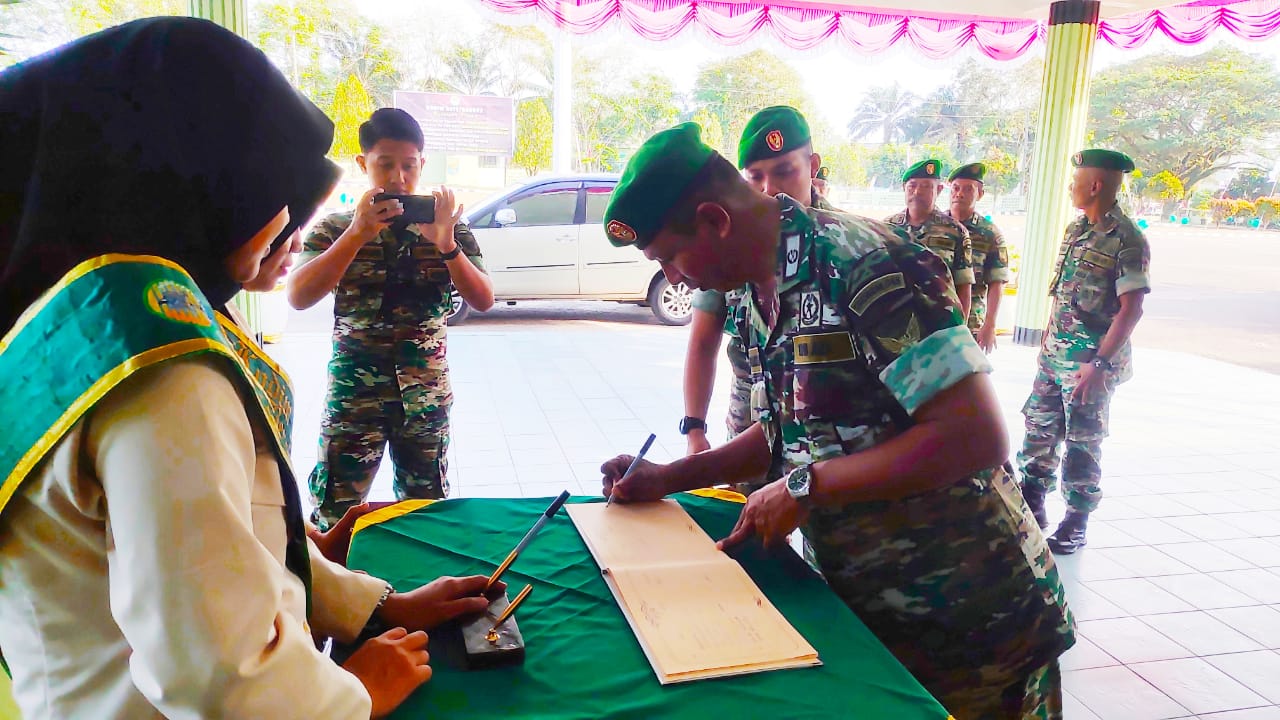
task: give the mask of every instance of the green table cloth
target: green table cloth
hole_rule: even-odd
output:
[[[552,518],[504,576],[511,598],[528,583],[534,590],[515,615],[527,649],[523,665],[476,671],[462,670],[459,645],[442,629],[431,635],[433,677],[391,716],[403,720],[562,718],[725,718],[946,720],[948,714],[802,560],[788,549],[768,553],[755,541],[733,553],[769,599],[819,653],[823,666],[795,669],[661,686],[570,517],[562,512]],[[399,590],[409,590],[442,575],[491,574],[550,503],[550,499],[455,499],[419,506],[404,515],[401,505],[379,511],[360,524],[350,547],[349,566],[388,580]],[[728,535],[742,507],[740,503],[692,494],[674,496],[713,539]],[[597,502],[600,498],[576,497],[569,502]]]

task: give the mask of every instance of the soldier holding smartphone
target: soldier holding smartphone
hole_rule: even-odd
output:
[[[388,442],[395,468],[394,485],[397,498],[443,498],[447,493],[447,454],[452,395],[446,358],[446,320],[451,311],[453,288],[477,311],[493,306],[492,289],[477,242],[467,226],[458,222],[463,210],[447,187],[433,192],[434,216],[429,224],[400,221],[410,201],[410,217],[423,214],[426,204],[379,195],[414,195],[424,161],[424,139],[418,122],[401,109],[381,108],[360,127],[361,154],[355,159],[372,184],[353,210],[330,215],[317,224],[306,239],[300,264],[289,276],[288,298],[295,309],[309,308],[331,291],[335,294],[335,322],[326,401],[317,463],[308,481],[316,507],[312,520],[325,529],[366,498]]]

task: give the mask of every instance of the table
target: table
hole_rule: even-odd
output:
[[[569,516],[563,512],[552,518],[504,576],[512,596],[528,583],[535,589],[515,614],[527,648],[524,665],[465,672],[447,633],[437,631],[431,638],[433,678],[391,716],[398,719],[429,719],[614,718],[833,719],[947,720],[948,714],[797,555],[786,548],[768,553],[756,541],[733,553],[765,594],[819,653],[823,666],[661,686]],[[347,564],[385,579],[398,590],[409,590],[442,575],[491,574],[549,503],[550,499],[476,499],[407,502],[369,514],[357,525]],[[702,493],[673,495],[713,539],[729,534],[742,504]],[[599,502],[599,497],[574,497],[568,502]]]

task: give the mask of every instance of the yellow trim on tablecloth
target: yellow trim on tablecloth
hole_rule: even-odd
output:
[[[746,497],[740,493],[731,490],[720,488],[704,488],[688,491],[691,494],[700,497],[716,499],[742,504],[746,502]]]
[[[353,536],[364,528],[391,520],[413,512],[434,503],[436,499],[412,499],[399,502],[395,504],[372,511],[357,519],[353,527],[352,534]]]

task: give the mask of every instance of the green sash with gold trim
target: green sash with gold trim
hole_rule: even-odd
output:
[[[0,516],[19,486],[73,425],[113,388],[141,369],[168,360],[208,352],[226,359],[234,381],[259,400],[246,409],[269,429],[280,470],[289,534],[285,566],[304,581],[310,613],[310,569],[301,501],[289,460],[289,442],[292,420],[292,392],[286,375],[228,320],[215,311],[183,268],[160,257],[113,254],[87,260],[71,270],[21,317],[0,343],[0,374],[6,388],[0,396],[0,417],[4,418],[5,431],[0,436]]]

